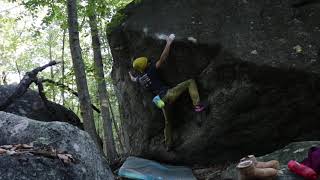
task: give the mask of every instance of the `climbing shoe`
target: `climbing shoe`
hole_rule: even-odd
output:
[[[206,107],[206,106],[202,104],[199,104],[194,106],[194,111],[197,112],[202,112]]]
[[[152,99],[154,100],[152,100],[155,105],[160,109],[164,108],[165,104],[162,100],[159,95],[156,96]]]

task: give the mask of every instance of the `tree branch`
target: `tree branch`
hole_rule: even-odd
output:
[[[37,74],[42,71],[46,68],[50,66],[52,66],[57,64],[60,62],[52,61],[47,64],[43,66],[39,67],[36,68],[31,71],[26,73],[18,85],[14,93],[8,97],[9,98],[4,101],[1,102],[4,102],[0,104],[0,111],[2,111],[4,110],[18,98],[22,96],[27,90],[29,88],[30,84],[37,81]]]
[[[70,92],[72,94],[76,96],[77,97],[79,97],[78,93],[69,87],[61,83],[54,81],[50,79],[43,79],[42,82],[46,83],[50,83],[55,85]],[[95,105],[91,104],[92,109],[96,111],[96,112],[100,114],[101,112]]]

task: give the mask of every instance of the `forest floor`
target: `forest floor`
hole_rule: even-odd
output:
[[[197,180],[219,180],[221,179],[221,175],[224,170],[228,167],[227,163],[226,165],[215,165],[204,167],[198,166],[200,167],[194,166],[196,167],[192,167],[193,173]]]

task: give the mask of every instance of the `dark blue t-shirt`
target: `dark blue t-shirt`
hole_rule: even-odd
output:
[[[156,95],[158,95],[161,97],[163,97],[166,93],[169,88],[161,81],[159,74],[156,67],[155,63],[153,63],[149,65],[145,71],[144,74],[138,77],[138,81],[140,85],[149,90]]]

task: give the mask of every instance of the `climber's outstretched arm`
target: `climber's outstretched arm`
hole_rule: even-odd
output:
[[[131,81],[136,82],[137,82],[137,77],[134,77],[131,73],[130,71],[128,72],[130,77]]]
[[[166,45],[161,55],[159,60],[156,63],[156,68],[159,68],[163,63],[165,61],[169,54],[170,48],[170,46],[175,37],[175,35],[174,34],[170,34],[169,38],[168,36],[166,40],[167,41]]]

